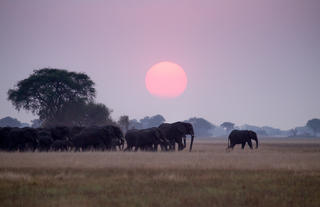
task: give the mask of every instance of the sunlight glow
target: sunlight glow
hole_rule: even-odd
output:
[[[147,73],[145,78],[145,82],[147,90],[153,95],[162,98],[172,98],[176,97],[180,95],[185,91],[187,84],[187,78],[186,74],[182,68],[182,67],[177,64],[168,61],[164,61],[156,64],[151,67]]]

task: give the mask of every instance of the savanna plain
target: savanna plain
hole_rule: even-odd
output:
[[[186,207],[203,206],[291,206],[320,207],[320,139],[294,138],[260,138],[259,148],[252,150],[238,146],[231,152],[226,152],[226,139],[219,139],[209,138],[205,140],[195,140],[193,151],[189,153],[187,149],[181,152],[42,152],[0,152],[0,206],[96,206],[162,206],[182,206]]]

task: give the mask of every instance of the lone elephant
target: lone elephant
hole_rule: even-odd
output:
[[[227,149],[233,149],[236,144],[241,144],[242,146],[242,148],[243,150],[246,144],[247,143],[252,150],[253,146],[252,148],[252,141],[250,140],[254,140],[256,143],[256,148],[258,148],[258,140],[257,135],[254,131],[248,130],[233,130],[230,134],[228,138],[228,145]]]

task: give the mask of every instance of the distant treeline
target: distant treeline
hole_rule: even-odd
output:
[[[193,125],[196,137],[224,137],[228,135],[231,130],[235,129],[248,130],[252,130],[256,132],[258,136],[273,137],[319,137],[320,133],[320,119],[313,119],[309,120],[305,126],[298,127],[288,130],[283,130],[267,126],[261,127],[250,125],[235,126],[232,122],[224,122],[220,125],[215,125],[211,123],[203,118],[198,118],[194,117],[184,121]],[[111,121],[116,125],[120,127],[124,133],[129,129],[145,129],[149,128],[156,127],[166,122],[165,118],[160,114],[152,116],[147,116],[139,120],[135,119],[131,119],[127,116],[123,116],[117,121]],[[37,128],[41,126],[41,121],[38,119],[32,120],[32,124],[22,123],[18,120],[9,116],[4,118],[0,119],[0,127],[29,127]]]

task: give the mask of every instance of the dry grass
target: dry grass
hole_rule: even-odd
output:
[[[57,153],[53,152],[47,153],[0,153],[0,198],[3,206],[115,206],[320,206],[320,140],[312,139],[263,139],[258,150],[241,150],[239,145],[230,154],[225,151],[226,145],[225,140],[205,141],[197,140],[191,153],[187,151],[179,152],[158,153],[144,152],[113,152]]]
[[[199,141],[195,145],[191,153],[186,150],[179,152],[160,152],[156,153],[148,152],[50,152],[34,153],[30,152],[22,153],[0,153],[0,168],[34,168],[36,169],[47,168],[94,169],[119,168],[129,169],[136,168],[159,169],[236,169],[259,170],[278,169],[299,171],[300,170],[320,170],[320,164],[319,160],[320,150],[320,140],[311,140],[311,142],[295,140],[292,142],[287,140],[273,141],[266,140],[262,143],[260,148],[252,150],[249,149],[241,150],[239,145],[233,151],[228,153],[225,151],[226,145],[221,139],[217,141]]]

